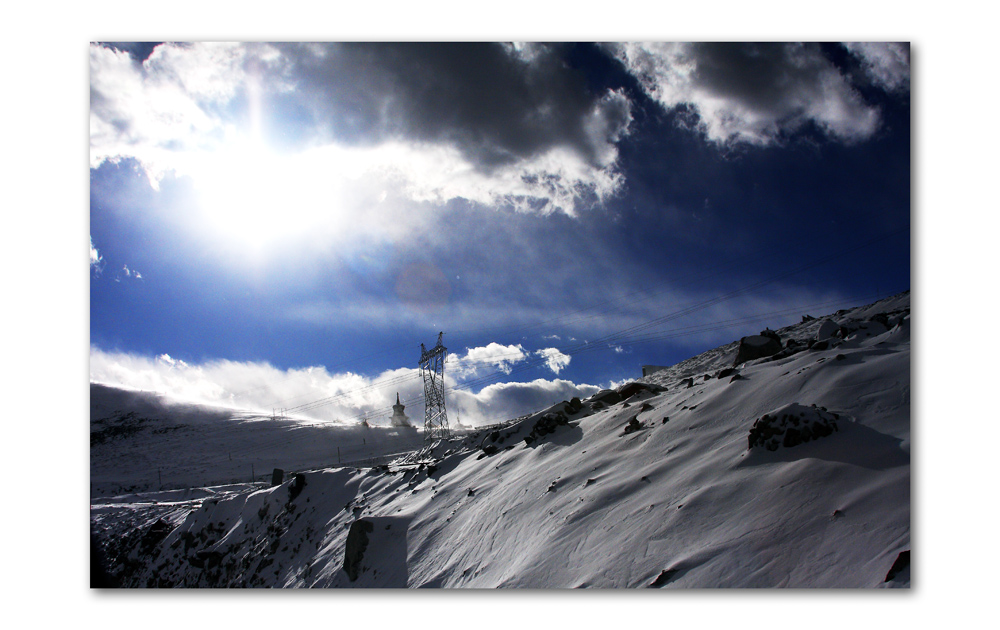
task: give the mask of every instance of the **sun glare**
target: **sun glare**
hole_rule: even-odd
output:
[[[203,211],[210,228],[229,239],[245,245],[259,247],[284,239],[306,234],[324,224],[336,221],[340,188],[337,178],[305,153],[291,154],[274,151],[261,140],[243,137],[204,157],[193,173]]]

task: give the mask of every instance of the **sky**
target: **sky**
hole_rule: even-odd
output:
[[[430,348],[444,331],[449,417],[470,425],[495,422],[639,377],[644,364],[669,365],[734,339],[911,288],[911,169],[910,48],[905,44],[438,43],[105,43],[89,44],[90,380],[243,409],[283,409],[319,421],[386,423],[397,391],[414,421],[421,422],[420,343]]]

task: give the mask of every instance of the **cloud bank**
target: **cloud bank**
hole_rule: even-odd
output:
[[[90,380],[104,385],[159,393],[176,400],[269,414],[274,410],[287,409],[290,417],[323,422],[358,422],[365,416],[371,424],[387,426],[397,392],[412,422],[419,425],[423,410],[422,400],[423,390],[418,370],[410,368],[387,370],[375,376],[366,376],[350,372],[331,373],[321,366],[282,370],[263,362],[208,361],[200,364],[189,363],[164,353],[154,357],[106,351],[92,346],[90,357]],[[598,387],[559,379],[491,384],[477,392],[454,388],[461,383],[446,371],[447,401],[450,416],[467,425],[489,424],[509,419],[574,396],[584,397],[597,391]],[[491,347],[472,349],[471,354],[482,357],[484,362],[496,366],[505,364],[510,355],[502,357],[496,350],[513,348],[491,343]]]

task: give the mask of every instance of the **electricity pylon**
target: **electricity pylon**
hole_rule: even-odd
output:
[[[421,355],[419,365],[424,387],[425,414],[424,433],[425,444],[430,445],[436,438],[448,438],[450,435],[445,405],[444,386],[444,366],[447,350],[442,344],[443,331],[438,337],[436,346],[429,351],[421,342]]]

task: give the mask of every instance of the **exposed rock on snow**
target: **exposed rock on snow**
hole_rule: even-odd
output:
[[[840,330],[840,325],[830,319],[826,319],[822,323],[816,333],[815,338],[816,341],[820,341],[828,339],[837,334]]]
[[[668,569],[662,571],[658,577],[649,586],[649,588],[661,588],[672,578],[678,573],[678,569]]]
[[[633,381],[621,386],[617,390],[622,400],[626,400],[640,393],[648,393],[653,394],[665,391],[665,388],[652,384],[637,381]]]
[[[887,574],[885,578],[884,582],[889,582],[895,579],[897,576],[910,566],[910,550],[905,550],[900,552]]]
[[[345,545],[344,569],[352,583],[359,577],[361,562],[369,542],[368,534],[374,532],[374,526],[372,522],[364,519],[358,519],[351,525]]]
[[[749,432],[748,439],[749,444],[748,448],[761,447],[771,451],[777,450],[781,446],[788,448],[816,439],[828,436],[839,430],[836,421],[840,416],[821,409],[793,403],[764,415],[755,421]]]
[[[737,350],[736,357],[733,363],[734,367],[751,360],[769,357],[781,351],[782,347],[780,338],[776,339],[774,336],[764,335],[751,335],[741,339]]]

